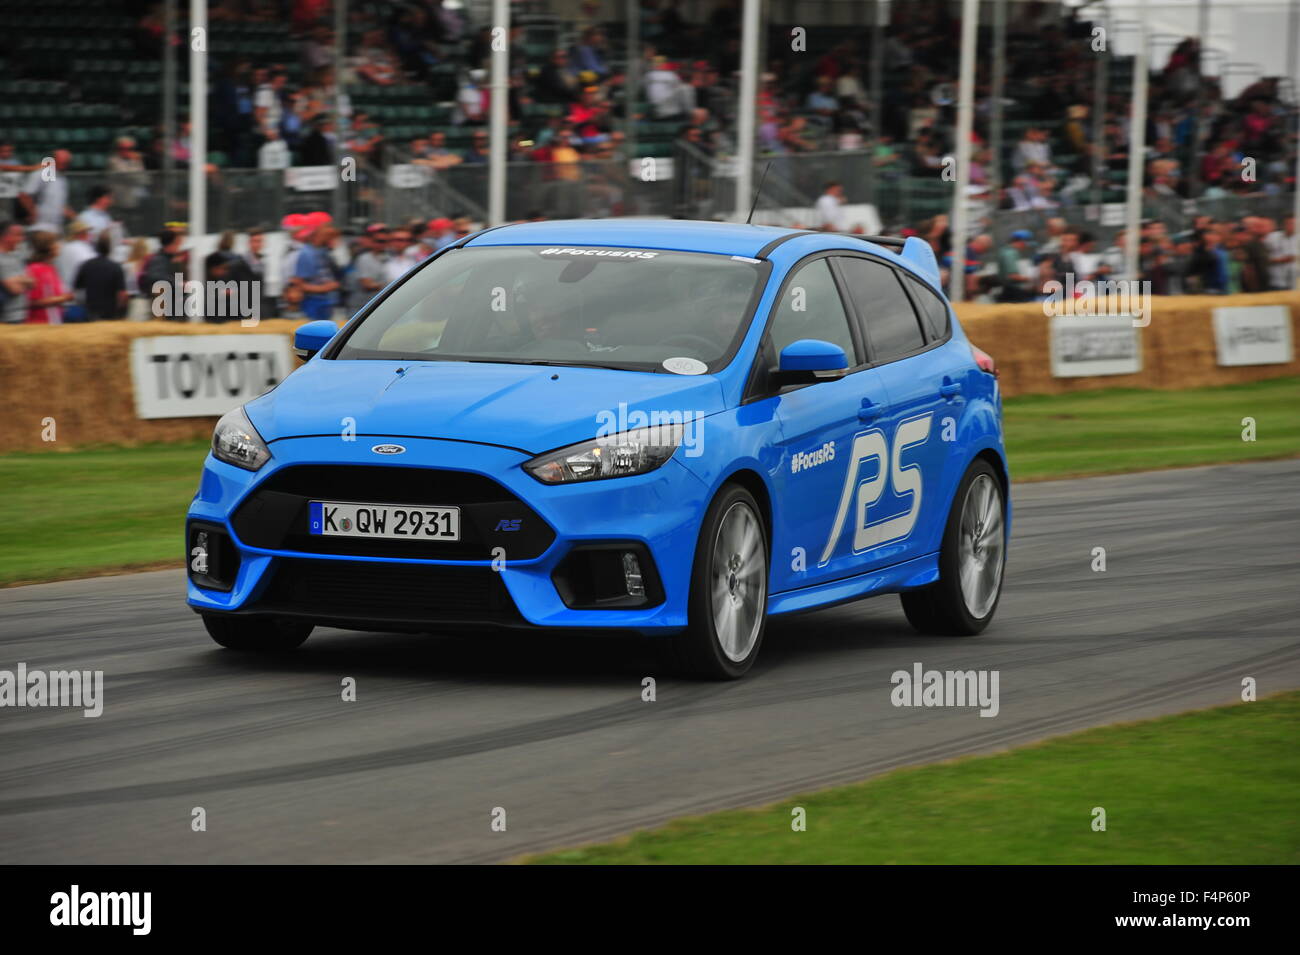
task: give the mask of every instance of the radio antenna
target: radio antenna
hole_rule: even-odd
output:
[[[764,168],[754,194],[753,201],[745,224],[752,224],[752,218],[756,208],[766,176],[772,164],[770,160]]]

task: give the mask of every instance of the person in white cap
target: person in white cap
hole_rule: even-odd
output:
[[[96,256],[92,240],[92,227],[80,219],[76,219],[67,226],[66,239],[55,261],[55,266],[65,287],[70,290],[74,288],[77,273],[83,263]]]

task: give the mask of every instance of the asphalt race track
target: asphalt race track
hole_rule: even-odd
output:
[[[97,720],[71,709],[0,709],[0,863],[291,862],[433,862],[502,860],[527,851],[596,840],[687,813],[752,804],[910,764],[1000,748],[1078,728],[1237,701],[1243,677],[1255,677],[1260,695],[1300,686],[1300,494],[1300,460],[1018,486],[1006,590],[993,628],[972,640],[921,638],[911,633],[893,595],[773,623],[756,669],[740,684],[702,684],[659,678],[656,702],[642,702],[641,680],[661,672],[650,640],[537,634],[409,636],[319,630],[296,654],[268,659],[218,649],[183,602],[182,574],[171,571],[0,590],[0,669],[103,669],[105,709]],[[973,708],[894,708],[889,675],[916,662],[937,669],[998,669],[1001,712],[985,719]],[[191,809],[206,809],[207,832],[191,832]],[[493,807],[507,810],[507,832],[490,830]],[[357,680],[357,702],[341,702],[341,680]],[[1094,547],[1106,548],[1107,572],[1091,570]]]

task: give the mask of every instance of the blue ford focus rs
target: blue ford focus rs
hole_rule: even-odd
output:
[[[316,321],[297,330],[294,347],[307,361],[276,388],[220,419],[187,520],[188,600],[218,644],[240,650],[284,650],[300,645],[315,626],[418,632],[478,626],[629,631],[661,636],[684,670],[706,678],[737,678],[754,663],[768,616],[810,610],[877,594],[899,593],[908,621],[922,632],[969,636],[989,624],[999,601],[1010,518],[999,392],[993,360],[970,344],[942,294],[936,262],[926,243],[699,221],[589,220],[516,224],[483,231],[431,257],[382,292],[343,327]]]

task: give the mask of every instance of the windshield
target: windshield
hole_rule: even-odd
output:
[[[724,366],[738,347],[766,271],[763,262],[723,255],[652,250],[582,247],[510,246],[456,249],[446,253],[406,280],[363,320],[333,357],[339,359],[455,360],[599,366],[644,371],[713,372]]]

